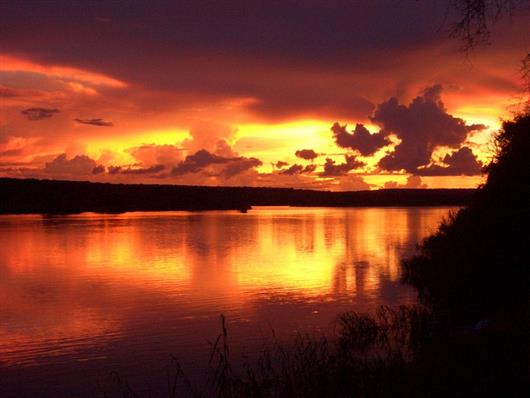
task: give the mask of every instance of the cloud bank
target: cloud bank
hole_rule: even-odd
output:
[[[27,108],[29,109],[22,110],[21,113],[23,115],[28,119],[34,121],[46,119],[51,118],[54,114],[59,113],[59,110],[55,108]]]
[[[321,177],[333,177],[342,176],[346,175],[349,171],[363,167],[365,163],[356,159],[356,157],[352,155],[345,155],[345,162],[337,164],[334,160],[330,158],[326,158],[324,166],[323,165],[324,170],[320,174]]]
[[[115,125],[113,123],[109,121],[105,121],[105,120],[100,118],[86,119],[74,118],[73,120],[81,124],[83,124],[101,127],[111,127]]]
[[[297,150],[294,155],[302,159],[308,160],[312,160],[316,159],[319,155],[312,149],[304,149],[300,150]]]
[[[382,103],[378,104],[370,120],[380,127],[379,131],[372,134],[363,124],[357,124],[352,133],[348,133],[345,125],[341,125],[337,122],[330,127],[336,144],[340,147],[350,149],[364,156],[369,156],[391,144],[390,135],[396,136],[399,142],[392,151],[388,150],[386,155],[379,160],[378,165],[380,169],[392,172],[404,172],[416,175],[443,176],[468,175],[476,175],[480,174],[482,166],[470,148],[464,145],[468,136],[472,133],[484,130],[486,126],[482,124],[468,124],[462,119],[449,114],[441,98],[442,85],[435,85],[426,89],[408,104],[401,104],[395,96]],[[433,164],[432,156],[435,150],[441,147],[448,148],[455,150],[450,154],[445,155],[442,165]]]
[[[376,133],[372,134],[369,131],[363,124],[357,124],[351,134],[346,131],[347,126],[336,123],[331,127],[335,142],[339,147],[352,149],[358,151],[363,156],[368,156],[372,155],[381,148],[391,143],[384,131],[380,131]]]

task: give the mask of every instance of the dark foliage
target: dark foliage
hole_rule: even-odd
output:
[[[419,289],[420,297],[438,313],[443,313],[458,322],[476,322],[482,318],[498,317],[514,308],[527,305],[530,297],[530,264],[529,260],[530,236],[530,208],[528,204],[528,182],[530,178],[530,116],[526,115],[504,123],[502,130],[496,137],[497,152],[495,158],[487,168],[488,176],[486,184],[477,191],[470,206],[452,215],[439,228],[438,232],[424,241],[418,256],[404,263],[404,279]]]
[[[421,306],[403,306],[396,308],[382,306],[372,315],[350,312],[339,315],[335,323],[335,333],[328,335],[316,335],[298,334],[290,344],[285,345],[275,341],[266,345],[254,359],[241,361],[231,356],[229,340],[230,335],[223,316],[221,316],[221,332],[212,345],[210,360],[210,384],[198,387],[189,382],[176,357],[172,357],[174,371],[168,374],[168,397],[224,397],[229,398],[252,397],[457,397],[483,396],[524,397],[530,386],[528,378],[526,333],[507,335],[497,330],[453,329],[445,328],[435,320],[434,314]],[[118,392],[108,396],[141,397],[154,395],[150,393],[138,394],[127,380],[113,375],[113,383]],[[530,318],[528,312],[518,319],[526,319],[527,332]]]
[[[230,354],[229,333],[225,323],[225,318],[221,315],[221,332],[212,345],[210,360],[210,384],[201,388],[192,387],[176,361],[176,371],[167,375],[170,387],[168,397],[184,396],[207,397],[343,397],[366,396],[370,397],[403,396],[420,389],[409,379],[415,372],[411,360],[420,340],[415,337],[424,334],[426,329],[426,311],[415,307],[402,307],[396,308],[380,307],[374,316],[351,312],[340,315],[335,322],[335,334],[328,336],[298,334],[292,343],[285,345],[275,340],[264,347],[254,359],[241,362],[237,358],[233,361]],[[119,393],[106,396],[117,396],[140,397],[126,379],[113,375],[113,382]]]

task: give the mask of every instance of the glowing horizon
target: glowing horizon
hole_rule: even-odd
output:
[[[30,31],[23,30],[24,21],[14,16],[0,52],[0,176],[50,178],[99,181],[182,184],[278,186],[349,190],[391,187],[472,187],[484,181],[480,171],[492,156],[491,139],[503,120],[511,117],[514,105],[521,101],[521,81],[515,69],[526,42],[515,30],[525,24],[524,16],[513,21],[513,29],[501,30],[492,46],[479,50],[468,65],[449,38],[430,29],[432,22],[439,20],[443,6],[403,7],[402,15],[421,13],[426,21],[414,21],[416,32],[382,33],[392,47],[382,47],[376,37],[355,37],[369,27],[346,25],[351,30],[350,47],[342,45],[336,31],[320,28],[327,45],[302,47],[293,38],[270,48],[259,29],[269,30],[259,22],[248,32],[258,53],[250,57],[246,41],[238,37],[226,38],[226,51],[214,41],[216,32],[204,31],[212,41],[205,44],[201,35],[185,39],[174,25],[160,25],[169,36],[184,40],[181,47],[149,37],[159,31],[157,26],[140,27],[146,38],[138,42],[118,35],[130,22],[127,16],[83,17],[78,24],[89,29],[89,33],[70,25],[69,19],[61,19],[57,29],[68,33],[82,51],[66,51],[71,40],[56,33],[44,19]],[[35,47],[31,38],[35,31],[51,42]],[[388,12],[384,7],[375,7],[369,17],[375,20]],[[307,15],[323,11],[308,5]],[[279,22],[277,28],[284,33],[291,28]],[[313,151],[297,157],[299,150]],[[396,25],[410,22],[396,18]]]

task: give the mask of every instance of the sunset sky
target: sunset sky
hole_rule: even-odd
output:
[[[521,12],[494,25],[491,43],[467,54],[461,50],[462,43],[448,34],[457,17],[446,1],[191,1],[138,3],[134,2],[5,1],[0,4],[0,176],[168,184],[273,186],[341,190],[376,189],[386,187],[474,187],[482,181],[481,168],[492,154],[491,138],[503,118],[509,118],[524,93],[519,68],[522,57],[530,51],[530,12]]]

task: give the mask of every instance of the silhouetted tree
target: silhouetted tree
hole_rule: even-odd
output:
[[[451,28],[451,35],[461,40],[463,44],[463,48],[465,52],[469,52],[479,46],[490,44],[491,40],[491,29],[494,24],[504,18],[509,18],[526,13],[530,13],[530,0],[452,0],[451,4],[452,8],[456,10],[458,18]],[[521,60],[521,72],[528,94],[530,94],[530,52]],[[530,95],[527,101],[527,110],[530,100]]]

